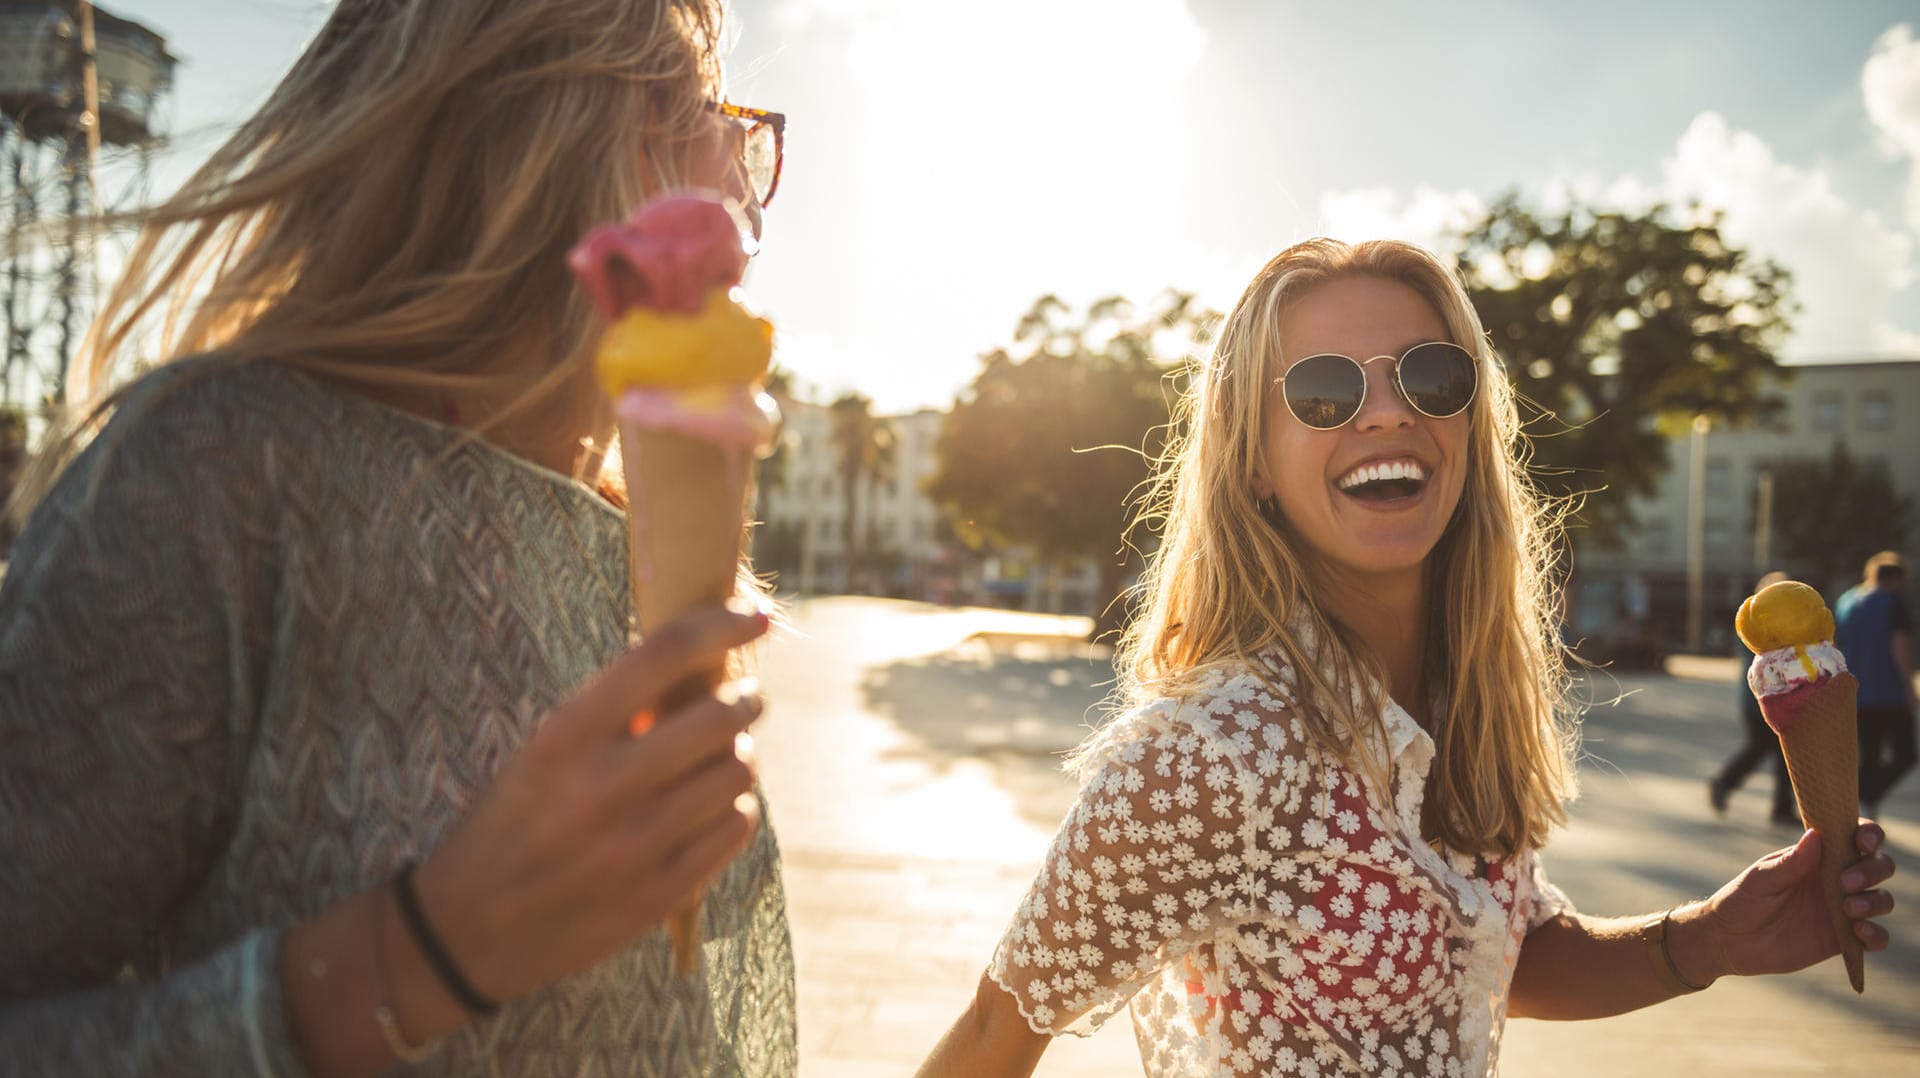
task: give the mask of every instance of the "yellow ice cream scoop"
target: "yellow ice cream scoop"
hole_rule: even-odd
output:
[[[636,386],[675,389],[706,385],[755,383],[767,376],[772,352],[772,325],[753,315],[730,298],[725,288],[709,291],[699,316],[689,316],[676,311],[634,307],[609,325],[596,355],[598,374],[610,398],[617,398],[625,389]]]
[[[1737,633],[1752,651],[1762,653],[1788,647],[1805,646],[1832,639],[1835,629],[1834,620],[1823,599],[1814,588],[1796,581],[1783,581],[1772,584],[1746,599],[1737,612],[1735,623]]]

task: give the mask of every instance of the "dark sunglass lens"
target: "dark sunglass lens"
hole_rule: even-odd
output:
[[[1401,388],[1412,406],[1431,417],[1448,418],[1462,412],[1471,401],[1477,385],[1477,366],[1471,354],[1456,345],[1435,342],[1418,346],[1404,356],[1398,366],[1398,376]]]
[[[1310,427],[1322,430],[1337,428],[1351,419],[1360,407],[1364,391],[1364,373],[1355,362],[1343,356],[1327,354],[1308,357],[1292,365],[1285,372],[1284,395],[1291,410],[1300,421]]]

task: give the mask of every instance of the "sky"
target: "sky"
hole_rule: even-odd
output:
[[[1037,297],[1053,292],[1077,306],[1114,293],[1142,300],[1175,286],[1224,311],[1267,257],[1307,236],[1398,237],[1445,249],[1449,232],[1508,188],[1548,207],[1572,198],[1612,209],[1697,203],[1721,211],[1728,237],[1789,267],[1802,308],[1783,356],[1791,362],[1920,357],[1920,12],[1910,0],[1787,1],[1542,5],[1513,0],[1336,4],[1291,0],[738,0],[729,96],[788,114],[786,169],[746,291],[779,328],[779,359],[821,398],[857,388],[886,412],[949,404]],[[182,59],[171,109],[175,144],[155,169],[155,191],[170,190],[270,89],[331,10],[321,0],[133,0],[108,8],[151,25]]]

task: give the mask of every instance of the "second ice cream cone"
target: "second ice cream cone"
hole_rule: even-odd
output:
[[[1858,747],[1856,729],[1857,679],[1844,671],[1797,693],[1761,699],[1762,712],[1778,732],[1804,825],[1821,835],[1820,877],[1829,914],[1853,990],[1864,992],[1864,947],[1841,908],[1845,895],[1839,876],[1857,857],[1853,838],[1858,825]],[[1777,713],[1790,708],[1794,714],[1784,716]]]

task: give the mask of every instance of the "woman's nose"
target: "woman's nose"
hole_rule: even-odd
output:
[[[1353,422],[1356,429],[1363,431],[1401,429],[1410,428],[1417,420],[1418,414],[1400,394],[1394,374],[1394,360],[1389,357],[1378,357],[1362,365],[1368,379],[1365,399]]]

